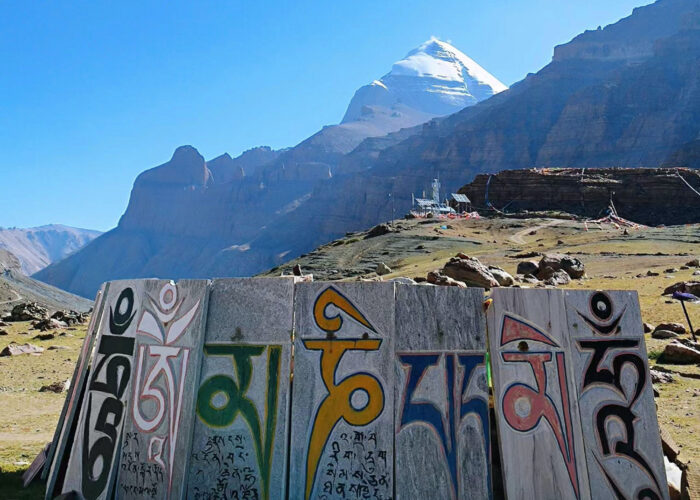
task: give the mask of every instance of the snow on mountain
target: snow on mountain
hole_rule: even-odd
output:
[[[76,228],[55,224],[23,229],[17,228],[0,228],[0,248],[7,250],[19,259],[22,271],[28,275],[32,274],[78,250],[102,233],[98,231]]]
[[[375,115],[378,109],[390,110],[397,115],[417,115],[415,124],[425,121],[425,115],[432,117],[448,115],[479,102],[508,88],[473,60],[452,45],[435,38],[432,38],[407,54],[405,58],[395,63],[388,74],[359,89],[355,94],[341,123],[365,120]]]

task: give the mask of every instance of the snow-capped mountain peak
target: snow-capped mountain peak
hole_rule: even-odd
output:
[[[507,89],[507,87],[477,63],[452,45],[433,37],[408,53],[403,59],[394,63],[389,73],[358,90],[352,100],[343,119],[343,123],[364,119],[370,110],[376,107],[395,109],[403,113],[418,112],[423,120],[425,115],[438,116],[451,114]]]

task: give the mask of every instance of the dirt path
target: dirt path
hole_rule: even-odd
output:
[[[516,233],[509,237],[510,241],[517,244],[522,245],[526,244],[524,237],[533,231],[537,231],[544,228],[560,224],[564,222],[563,220],[552,220],[546,223],[526,228]]]
[[[22,300],[22,296],[14,290],[8,290],[12,293],[15,294],[17,298],[5,301],[1,301],[0,304],[1,305],[19,301]]]

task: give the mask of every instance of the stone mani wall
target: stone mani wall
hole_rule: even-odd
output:
[[[50,456],[46,499],[75,490],[86,498],[301,499],[492,498],[491,446],[499,446],[507,498],[669,498],[635,293],[544,290],[495,290],[488,318],[495,409],[500,443],[491,443],[486,362],[487,328],[483,290],[399,285],[392,283],[297,283],[294,278],[161,281],[155,280],[114,281],[102,286]]]

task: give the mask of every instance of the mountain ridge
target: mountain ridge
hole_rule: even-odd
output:
[[[102,234],[100,231],[73,227],[60,224],[49,224],[30,228],[0,228],[0,248],[5,249],[12,253],[21,262],[21,269],[24,274],[30,275],[82,248],[88,242]]]

